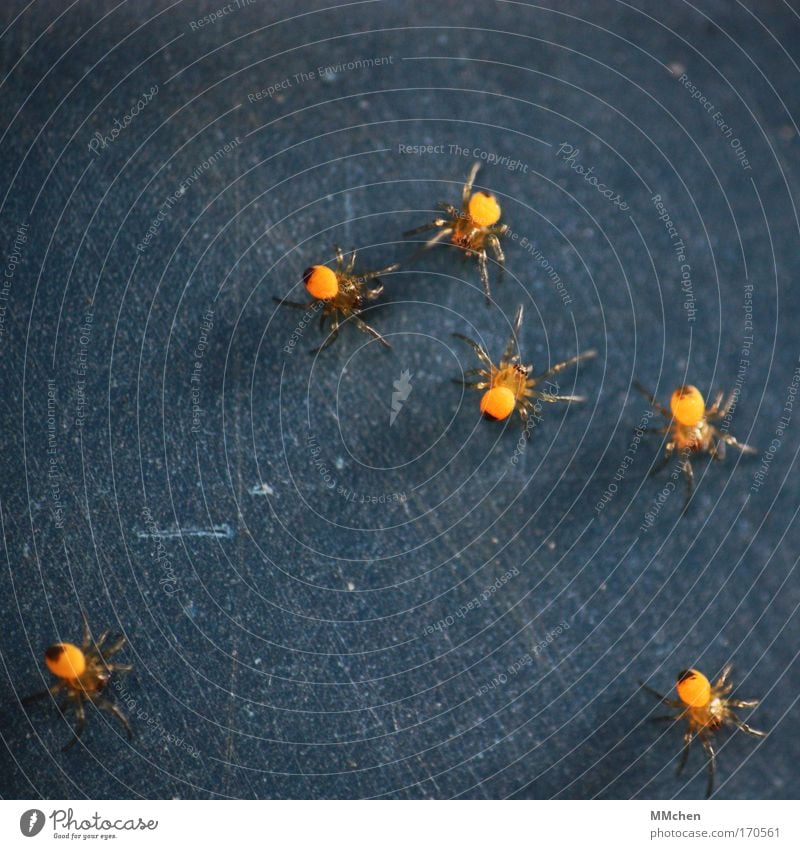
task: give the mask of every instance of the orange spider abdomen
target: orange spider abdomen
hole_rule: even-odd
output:
[[[684,385],[676,389],[672,394],[670,404],[672,415],[679,424],[689,427],[694,427],[702,421],[705,415],[705,401],[701,393],[694,385]]]
[[[333,298],[338,294],[339,288],[339,282],[336,273],[331,269],[324,265],[318,265],[307,268],[303,275],[303,279],[307,290],[312,297],[321,300],[328,300]]]
[[[689,708],[702,708],[707,706],[711,699],[711,685],[708,679],[696,669],[683,670],[679,675],[676,686],[679,697]]]
[[[483,227],[488,227],[494,225],[501,218],[501,207],[493,195],[480,191],[474,193],[470,198],[468,204],[468,213],[476,225]]]
[[[516,403],[516,399],[512,390],[504,386],[496,386],[487,390],[483,395],[481,399],[480,406],[481,412],[499,420],[507,418],[514,410]]]
[[[48,668],[54,675],[67,680],[75,680],[83,674],[86,668],[86,659],[82,650],[71,643],[58,643],[49,647],[45,653],[45,662]]]

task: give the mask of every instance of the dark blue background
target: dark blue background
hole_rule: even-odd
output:
[[[12,270],[0,342],[3,424],[0,736],[0,791],[4,797],[700,797],[706,785],[699,748],[682,780],[674,777],[681,732],[646,721],[657,705],[637,687],[642,678],[666,692],[679,669],[695,664],[712,676],[731,659],[740,697],[763,697],[752,723],[771,732],[764,741],[725,732],[719,738],[719,797],[796,797],[798,736],[797,410],[780,429],[798,360],[798,71],[800,23],[796,2],[589,2],[329,3],[257,2],[198,27],[222,3],[82,2],[74,4],[6,2],[2,10],[2,222],[4,270]],[[486,309],[474,267],[443,246],[386,278],[386,295],[366,317],[394,346],[389,353],[351,327],[318,359],[305,353],[322,339],[311,324],[290,354],[285,349],[303,313],[274,307],[273,296],[303,297],[299,276],[309,263],[329,261],[333,244],[360,247],[360,268],[379,267],[411,252],[401,232],[431,218],[436,200],[457,200],[475,149],[519,161],[518,168],[484,164],[477,182],[497,194],[516,240],[506,239],[507,272]],[[640,527],[671,472],[647,476],[661,451],[660,437],[647,437],[615,481],[647,404],[631,387],[637,377],[666,401],[673,387],[688,380],[706,392],[737,386],[741,390],[731,430],[759,453],[696,466],[698,493],[682,519],[682,481],[648,530]],[[479,419],[476,394],[463,396],[451,380],[476,363],[452,332],[470,333],[498,355],[518,303],[526,304],[522,357],[542,368],[592,346],[599,358],[562,375],[562,391],[586,393],[587,404],[549,407],[529,446],[515,456],[519,422],[498,425]],[[116,693],[138,731],[130,745],[110,716],[91,710],[83,743],[62,754],[70,730],[51,702],[23,711],[19,698],[48,684],[41,653],[55,639],[78,639],[82,607],[96,628],[123,630],[136,671]],[[687,311],[673,244],[651,198],[660,194],[685,247],[695,314]],[[557,154],[563,143],[629,206],[614,205]],[[159,91],[105,149],[89,150],[93,133],[107,134],[155,84]],[[412,393],[390,427],[392,382],[410,370]],[[747,285],[752,285],[752,346],[741,371]],[[382,65],[315,74],[318,66],[389,56]],[[444,144],[445,154],[405,155],[399,145]],[[137,250],[164,203],[174,197],[149,244]],[[196,353],[208,309],[214,317],[202,358]],[[192,385],[199,389],[199,433],[192,433]],[[288,78],[277,97],[247,98]],[[15,232],[29,227],[13,269]],[[617,482],[617,494],[597,510],[608,485]],[[148,537],[148,510],[164,539]],[[774,439],[761,487],[753,484]],[[564,282],[566,305],[544,263]]]

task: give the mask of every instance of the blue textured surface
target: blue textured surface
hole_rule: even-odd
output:
[[[361,3],[325,10],[325,3],[256,2],[198,26],[219,4],[103,3],[2,4],[2,221],[4,268],[0,338],[3,425],[0,728],[0,794],[5,797],[699,797],[704,789],[703,759],[696,751],[682,780],[674,776],[681,734],[646,721],[656,707],[636,682],[667,691],[679,669],[696,664],[712,675],[731,659],[740,696],[764,698],[752,724],[772,731],[764,741],[726,732],[720,737],[719,797],[783,798],[797,795],[798,731],[797,408],[786,410],[798,369],[797,65],[800,27],[796,4],[707,2]],[[321,357],[306,354],[320,339],[315,321],[290,342],[304,314],[274,305],[273,296],[302,298],[300,276],[307,264],[330,260],[332,244],[359,246],[361,267],[380,267],[412,251],[402,232],[432,217],[436,200],[456,200],[475,153],[510,159],[483,167],[477,183],[497,193],[516,239],[506,239],[507,271],[486,308],[474,266],[442,246],[386,278],[386,294],[366,317],[394,346],[389,353],[349,325]],[[696,465],[698,493],[682,519],[682,483],[643,527],[671,472],[648,476],[661,451],[657,435],[630,449],[647,404],[631,387],[638,378],[665,401],[680,382],[740,390],[731,431],[759,452]],[[451,380],[476,363],[451,333],[469,333],[499,355],[518,303],[526,304],[522,357],[542,368],[593,346],[598,358],[562,375],[562,391],[586,393],[587,404],[548,407],[529,447],[517,450],[518,424],[492,425]],[[95,627],[125,632],[135,673],[115,692],[138,732],[130,745],[109,716],[92,710],[83,743],[63,754],[70,730],[51,702],[24,712],[17,699],[46,685],[41,652],[57,638],[77,639],[84,606]],[[412,390],[390,426],[393,385],[408,369]],[[442,153],[401,154],[401,145],[443,145]]]

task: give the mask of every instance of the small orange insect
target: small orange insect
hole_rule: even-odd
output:
[[[110,662],[109,658],[121,650],[126,641],[124,636],[118,637],[110,646],[103,648],[110,632],[106,630],[95,642],[92,637],[87,619],[84,615],[83,639],[80,647],[71,643],[61,642],[50,646],[45,653],[45,665],[59,680],[47,690],[30,696],[23,700],[25,706],[49,695],[64,694],[63,711],[68,704],[72,705],[76,720],[73,738],[64,747],[64,752],[77,742],[84,730],[86,722],[85,702],[91,702],[100,709],[108,711],[118,719],[127,732],[128,739],[132,739],[132,731],[128,719],[117,705],[104,697],[103,693],[113,673],[129,673],[133,666]]]
[[[654,409],[661,413],[670,422],[662,428],[652,428],[647,431],[670,435],[670,441],[666,443],[664,460],[651,471],[655,474],[668,463],[673,453],[678,452],[682,459],[682,469],[687,481],[686,508],[692,495],[694,483],[693,469],[689,458],[692,453],[707,453],[715,460],[724,460],[726,444],[737,448],[743,453],[755,453],[755,448],[739,442],[730,434],[722,431],[710,422],[727,417],[736,397],[732,392],[723,404],[724,393],[720,390],[711,406],[707,407],[700,391],[693,385],[681,385],[672,393],[669,411],[657,402],[652,394],[636,382],[636,388],[646,396]]]
[[[641,685],[664,705],[680,710],[677,714],[655,717],[655,721],[678,721],[685,720],[687,724],[683,739],[684,747],[677,771],[680,775],[686,765],[690,746],[695,737],[701,742],[707,756],[708,776],[706,798],[710,797],[713,791],[716,771],[716,754],[710,738],[725,725],[733,726],[753,736],[765,737],[767,733],[752,728],[735,714],[734,708],[752,709],[758,706],[759,700],[743,700],[726,698],[734,686],[727,681],[732,667],[729,663],[712,686],[704,674],[695,669],[682,670],[677,677],[676,687],[678,700],[669,699],[644,684]]]
[[[447,217],[439,217],[428,223],[403,234],[408,237],[434,229],[440,231],[426,243],[421,250],[426,250],[447,237],[453,245],[463,250],[467,257],[477,257],[479,272],[487,303],[491,303],[489,280],[487,247],[491,249],[502,271],[505,258],[500,242],[500,237],[505,234],[508,228],[506,224],[498,224],[501,214],[501,208],[495,196],[483,191],[472,192],[474,181],[481,164],[477,161],[473,166],[463,187],[461,210],[448,203],[439,203],[438,207],[447,213]]]
[[[515,317],[511,335],[498,365],[494,365],[484,348],[473,340],[459,333],[452,334],[465,342],[474,350],[484,367],[464,371],[465,376],[477,376],[482,379],[476,382],[456,381],[462,384],[483,392],[480,404],[481,412],[497,420],[506,419],[517,409],[522,419],[526,437],[530,438],[528,424],[530,415],[535,412],[535,399],[551,402],[562,401],[585,401],[585,396],[561,395],[535,389],[543,380],[582,360],[596,356],[596,350],[589,350],[558,364],[536,376],[530,377],[533,366],[521,364],[518,346],[518,337],[523,315],[523,306],[520,304]]]
[[[305,310],[322,303],[320,329],[324,328],[326,319],[331,318],[331,330],[324,342],[311,353],[317,353],[328,347],[338,336],[341,323],[351,316],[359,328],[373,337],[387,348],[391,347],[387,341],[361,318],[360,314],[367,303],[379,297],[384,288],[378,279],[382,275],[391,273],[400,267],[399,262],[379,270],[356,274],[354,270],[356,258],[356,248],[352,249],[347,261],[340,247],[335,246],[336,270],[324,265],[314,265],[305,270],[303,278],[307,291],[315,300],[310,303],[301,303],[284,299],[275,298],[276,303]],[[370,288],[366,284],[373,279],[379,284]]]

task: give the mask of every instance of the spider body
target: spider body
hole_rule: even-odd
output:
[[[381,275],[391,273],[400,267],[397,263],[382,269],[359,274],[355,273],[356,250],[352,249],[348,259],[337,245],[335,249],[336,259],[336,270],[324,265],[311,266],[302,274],[306,289],[313,299],[310,303],[301,303],[289,300],[275,298],[277,303],[305,310],[321,307],[320,328],[324,329],[326,321],[331,320],[330,332],[323,343],[311,352],[316,353],[325,349],[338,337],[340,326],[347,318],[352,318],[357,327],[377,340],[386,347],[391,347],[385,339],[361,318],[360,314],[370,301],[377,299],[383,291],[383,286],[378,279]],[[374,280],[376,285],[367,285]]]
[[[730,434],[716,427],[713,423],[727,417],[737,396],[733,393],[723,402],[724,393],[720,391],[711,405],[707,407],[703,396],[695,386],[689,385],[680,386],[672,393],[669,410],[657,402],[652,394],[637,383],[637,387],[649,400],[653,408],[669,421],[664,427],[647,430],[664,435],[668,435],[669,439],[665,446],[664,460],[652,472],[658,472],[676,452],[681,458],[681,467],[687,482],[686,507],[692,495],[694,483],[694,474],[690,459],[691,454],[705,453],[718,460],[724,459],[728,444],[744,453],[754,453],[755,449],[738,441]]]
[[[105,631],[97,640],[93,640],[87,620],[84,616],[83,640],[80,647],[71,643],[61,642],[50,646],[45,653],[45,663],[51,673],[60,679],[47,690],[28,697],[23,702],[27,705],[48,695],[62,696],[62,712],[70,705],[75,716],[74,737],[63,747],[68,750],[82,735],[86,722],[85,703],[90,702],[100,709],[107,711],[116,717],[126,731],[128,739],[132,739],[132,730],[126,716],[115,703],[105,698],[104,692],[113,674],[132,671],[132,666],[109,661],[111,657],[122,649],[126,641],[125,637],[119,637],[109,645],[105,645],[110,631]]]
[[[754,729],[738,717],[734,709],[752,709],[759,704],[759,700],[742,700],[728,698],[733,686],[728,680],[732,666],[727,665],[713,685],[702,672],[695,669],[684,670],[679,673],[676,683],[677,699],[669,699],[647,686],[641,685],[663,704],[675,709],[679,713],[656,717],[656,721],[682,721],[686,723],[683,741],[684,746],[677,772],[681,773],[685,767],[691,744],[696,737],[706,752],[708,774],[706,797],[710,797],[713,791],[716,771],[716,754],[712,740],[713,736],[727,724],[756,737],[766,737],[765,732]]]
[[[487,303],[491,302],[488,266],[488,253],[490,249],[502,270],[505,258],[499,239],[508,229],[507,225],[498,223],[501,216],[501,208],[495,196],[482,191],[472,191],[475,178],[481,163],[474,163],[463,189],[460,209],[448,203],[441,203],[437,206],[446,213],[446,217],[437,217],[430,222],[405,233],[406,237],[433,230],[439,231],[421,248],[426,250],[445,239],[463,251],[466,257],[477,259],[480,277]]]
[[[531,414],[535,412],[537,400],[549,402],[564,401],[585,401],[584,396],[554,394],[537,388],[545,379],[584,359],[596,356],[596,351],[590,349],[541,373],[532,377],[532,365],[522,365],[518,348],[518,337],[523,315],[523,308],[520,304],[515,317],[511,335],[499,363],[495,365],[483,347],[473,340],[461,334],[453,334],[471,347],[483,366],[465,372],[465,376],[475,376],[480,378],[475,382],[461,381],[464,385],[483,392],[480,405],[481,412],[497,420],[508,418],[515,410],[519,413],[525,428],[525,435],[530,438],[528,425]]]

